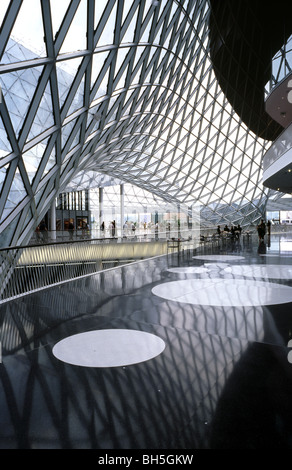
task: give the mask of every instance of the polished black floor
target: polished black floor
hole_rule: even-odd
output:
[[[292,449],[292,359],[289,355],[292,345],[288,344],[292,334],[292,300],[279,303],[265,295],[265,305],[258,304],[266,282],[272,283],[272,294],[292,285],[289,269],[281,271],[281,267],[292,267],[292,237],[283,235],[271,236],[271,244],[263,254],[259,254],[257,240],[237,247],[234,251],[206,252],[201,260],[188,250],[182,255],[172,254],[112,269],[35,293],[0,305],[2,360],[0,367],[0,449],[268,449]],[[165,350],[155,357],[140,363],[113,367],[87,367],[69,364],[56,358],[51,350],[59,341],[72,335],[102,329],[137,330],[155,334],[165,342]],[[214,286],[214,295],[203,305],[173,299],[174,281],[209,279],[217,285],[220,280],[232,281],[245,279],[257,289],[255,302],[244,303],[249,291],[245,291],[237,305],[225,304],[226,293],[215,302],[218,289]],[[275,267],[279,272],[276,278],[269,278],[269,268],[262,279],[257,272],[240,272],[240,268],[248,266]],[[156,295],[152,289],[167,282],[171,300]],[[173,268],[189,268],[185,272]],[[284,295],[291,295],[288,288]],[[234,257],[222,258],[226,254]]]

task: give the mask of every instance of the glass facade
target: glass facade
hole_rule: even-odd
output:
[[[272,70],[271,77],[265,88],[265,92],[266,98],[277,84],[278,84],[289,75],[292,71],[292,34],[287,41],[275,55],[272,59]]]
[[[76,191],[62,193],[59,195],[57,205],[57,209],[64,210],[87,211],[89,207],[88,206],[88,191],[84,190],[80,191],[74,192]]]
[[[110,236],[111,228],[111,224],[114,220],[117,227],[116,234],[118,236],[138,235],[142,236],[150,235],[156,232],[159,238],[166,238],[177,237],[179,232],[185,238],[199,236],[200,216],[200,208],[194,206],[187,211],[181,210],[179,205],[171,204],[136,186],[128,184],[106,186],[102,191],[102,202],[101,204],[100,191],[96,189],[91,189],[89,195],[91,216],[92,220],[91,227],[91,232],[93,236]],[[105,230],[101,233],[100,226],[104,223]],[[134,224],[135,232],[133,233],[132,228]]]
[[[261,184],[261,160],[270,143],[251,132],[228,102],[217,81],[209,54],[209,24],[210,6],[208,0],[97,0],[51,1],[33,0],[0,2],[0,84],[2,92],[0,124],[0,246],[25,244],[59,194],[67,190],[74,179],[79,179],[78,192],[86,187],[87,175],[98,175],[90,179],[90,188],[120,181],[150,193],[165,204],[179,205],[184,214],[200,206],[200,221],[204,225],[235,223],[243,226],[255,223],[263,216],[270,191]]]

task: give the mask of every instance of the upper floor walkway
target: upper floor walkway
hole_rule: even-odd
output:
[[[292,193],[292,122],[280,135],[265,154],[263,161],[263,184],[267,187],[286,193]]]

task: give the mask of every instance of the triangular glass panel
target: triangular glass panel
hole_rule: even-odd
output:
[[[79,128],[75,135],[73,140],[70,146],[69,150],[73,149],[75,146],[79,144],[80,140],[80,132],[81,132],[80,128]]]
[[[68,7],[70,3],[70,0],[62,0],[60,3],[60,0],[50,0],[51,11],[53,34],[55,38],[57,33],[61,25],[65,15]]]
[[[10,143],[5,129],[1,117],[0,118],[0,158],[4,157],[12,151]]]
[[[60,50],[60,54],[81,50],[85,50],[87,47],[87,2],[81,1],[67,32],[65,39],[62,45]]]
[[[89,131],[89,135],[99,128],[100,122],[102,115],[101,111],[102,109],[100,105],[98,105],[90,108],[88,112],[87,119],[87,123],[86,128],[87,126],[87,131]]]
[[[52,150],[49,158],[46,165],[44,172],[44,177],[56,164],[56,152],[55,145]]]
[[[13,210],[24,198],[27,195],[19,169],[17,168],[16,172],[15,172],[13,180],[5,205],[1,218],[0,223],[10,214]]]
[[[108,56],[108,52],[99,52],[101,53],[96,53],[93,55],[92,62],[91,82],[91,88],[92,88],[104,64],[106,59]]]
[[[125,43],[132,43],[134,40],[134,36],[136,29],[136,25],[138,13],[138,9],[136,9],[135,13],[122,38],[122,42]],[[124,19],[125,17],[125,8],[126,6],[130,9],[129,10],[133,7],[132,6],[129,1],[127,2],[125,2],[124,11]]]
[[[47,139],[37,144],[37,145],[31,148],[22,155],[23,160],[27,173],[30,183],[32,183],[41,161],[46,148],[47,143],[48,139]]]
[[[36,87],[38,83],[38,79],[42,71],[42,67],[36,67],[34,70],[28,69],[5,74],[2,83],[1,81],[3,95],[11,120],[16,135],[18,135],[23,124],[29,107],[31,103]]]
[[[109,70],[108,67],[104,75],[98,88],[94,97],[93,101],[107,94],[107,90],[109,73]]]
[[[118,83],[115,83],[115,89],[122,88],[124,87],[125,81],[126,72],[128,69],[128,64],[124,67],[124,62],[126,58],[129,51],[128,48],[126,48],[119,51],[118,50],[116,65],[115,69],[116,71],[115,81]],[[121,74],[120,72],[121,68],[122,68],[125,67],[125,69]]]
[[[74,119],[64,126],[62,126],[62,149],[63,149],[67,141],[74,126],[76,122],[76,119]]]
[[[76,58],[78,59],[73,59],[66,61],[58,63],[58,66],[56,67],[57,73],[59,94],[60,108],[62,107],[68,94],[70,90],[71,85],[74,79],[82,59],[83,58]]]
[[[0,169],[0,194],[2,190],[2,189],[6,176],[7,170],[9,165],[7,165],[1,168]]]
[[[108,4],[108,0],[100,0],[97,2],[95,2],[95,7],[94,24],[95,29],[98,25],[102,16],[103,16],[104,11]]]
[[[73,99],[69,109],[67,115],[68,116],[76,111],[82,107],[84,103],[84,79],[83,77],[78,88]]]
[[[55,124],[54,120],[51,93],[50,83],[48,82],[36,114],[29,133],[28,140],[30,140],[43,132]]]
[[[143,30],[143,33],[141,37],[139,38],[138,39],[139,42],[144,43],[148,43],[149,39],[149,36],[151,28],[151,21],[148,21],[148,22],[145,28],[146,29],[142,28],[140,29]],[[144,23],[143,26],[144,28]]]
[[[44,35],[43,22],[39,20],[42,18],[41,3],[37,0],[31,0],[29,1],[23,2],[19,11],[10,36],[17,42],[21,43],[21,49],[27,49],[30,56],[30,58],[36,58],[47,55],[44,40]],[[24,59],[18,54],[17,61]],[[8,43],[5,49],[10,48],[10,44]]]
[[[99,1],[100,2],[95,2],[96,6],[96,13],[97,27],[100,20],[105,21],[105,25],[99,37],[97,42],[96,47],[113,44],[114,38],[115,25],[116,15],[117,3],[116,1],[113,8],[110,13],[104,9],[103,2]]]
[[[18,62],[22,60],[27,60],[34,59],[35,55],[28,49],[10,37],[7,43],[6,48],[2,57],[1,62],[3,64],[8,64]]]

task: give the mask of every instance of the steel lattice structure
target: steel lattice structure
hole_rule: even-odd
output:
[[[94,171],[139,186],[168,201],[189,207],[201,204],[203,217],[216,224],[225,221],[247,224],[257,221],[262,214],[270,191],[261,185],[261,159],[270,143],[251,132],[231,107],[219,86],[209,55],[209,24],[210,6],[208,0],[77,0],[57,2],[53,0],[14,0],[1,5],[3,18],[0,34],[0,82],[2,90],[0,129],[0,229],[2,246],[25,243],[58,194],[81,172]],[[30,20],[24,26],[28,32],[35,31],[34,46],[43,49],[38,52],[17,41],[17,32],[27,13]]]

